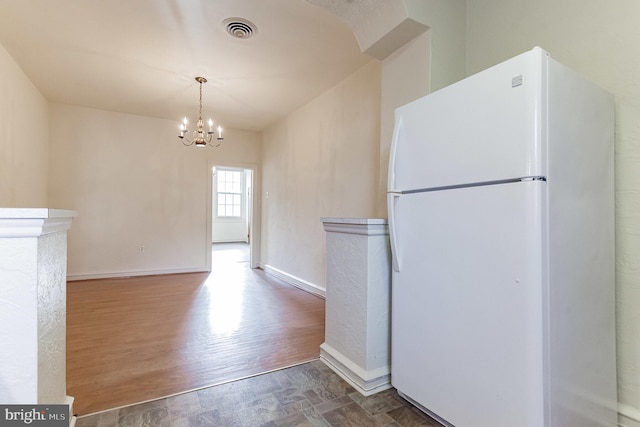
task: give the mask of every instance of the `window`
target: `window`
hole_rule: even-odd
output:
[[[242,213],[243,175],[243,171],[227,170],[218,169],[217,174],[217,217],[241,217]]]

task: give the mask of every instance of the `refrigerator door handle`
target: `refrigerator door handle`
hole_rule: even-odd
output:
[[[388,219],[389,235],[391,251],[392,261],[392,266],[393,270],[399,272],[400,270],[400,264],[398,254],[398,247],[396,241],[395,218],[395,205],[396,199],[402,194],[398,193],[388,193]]]
[[[399,137],[401,126],[402,128],[402,116],[396,118],[396,120],[392,139],[389,156],[388,184],[388,191],[395,191],[395,179],[396,159],[396,155]]]

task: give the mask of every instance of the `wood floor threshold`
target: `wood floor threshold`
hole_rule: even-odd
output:
[[[156,398],[137,402],[112,408],[101,410],[93,413],[80,415],[75,415],[78,419],[96,415],[114,410],[151,402],[168,398],[205,389],[251,378],[271,373],[282,370],[301,365],[318,360],[320,358],[311,358],[311,359],[298,362],[292,364],[258,373],[234,379],[223,381],[213,384],[179,392],[174,393]]]

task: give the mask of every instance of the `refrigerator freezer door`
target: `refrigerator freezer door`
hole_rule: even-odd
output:
[[[541,204],[546,182],[533,181],[404,195],[395,198],[395,235],[399,260],[399,272],[393,271],[392,300],[392,384],[401,392],[433,413],[457,427],[491,426],[496,427],[538,427],[544,425],[543,390],[543,300],[545,277],[543,270],[543,223]]]
[[[544,152],[546,136],[542,131],[545,119],[544,78],[549,57],[542,49],[535,49],[396,109],[395,115],[396,122],[390,155],[388,191],[401,191],[533,176],[545,176]]]

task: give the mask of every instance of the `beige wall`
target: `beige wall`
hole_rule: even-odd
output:
[[[378,189],[377,217],[387,218],[387,204],[386,193],[387,189],[390,149],[394,126],[394,112],[396,108],[426,95],[430,92],[429,86],[431,65],[430,57],[431,45],[431,32],[426,32],[384,59],[382,63],[381,98],[380,159],[379,165],[380,173]]]
[[[177,122],[52,103],[50,107],[50,200],[53,205],[77,210],[79,214],[69,234],[68,274],[73,278],[168,272],[205,270],[207,265],[207,244],[211,236],[207,223],[208,191],[211,182],[210,163],[260,163],[260,134],[225,129],[225,140],[220,148],[206,148],[184,147],[177,138]]]
[[[47,207],[48,136],[47,101],[33,85],[4,48],[0,44],[0,207]]]
[[[387,217],[386,197],[389,153],[394,125],[394,109],[448,85],[465,77],[466,67],[465,59],[466,29],[466,4],[464,0],[405,0],[408,15],[413,19],[429,27],[429,30],[398,49],[382,61],[380,152],[380,177],[378,191],[377,216]]]
[[[269,128],[263,134],[262,242],[261,263],[278,269],[321,288],[325,289],[325,236],[319,217],[372,217],[375,213],[379,167],[380,63],[373,61],[339,84]]]
[[[618,361],[619,399],[623,425],[640,426],[640,52],[640,33],[638,29],[640,14],[640,3],[636,0],[620,0],[613,2],[605,0],[540,0],[535,2],[522,0],[468,0],[468,71],[475,72],[536,46],[544,47],[554,58],[578,71],[615,95],[616,99],[616,245],[617,271],[616,275],[618,330]]]
[[[429,87],[431,92],[440,89],[465,77],[466,58],[465,54],[466,34],[466,0],[404,0],[409,14],[412,18],[424,23],[428,26],[431,40],[430,53],[430,68],[428,74]]]

